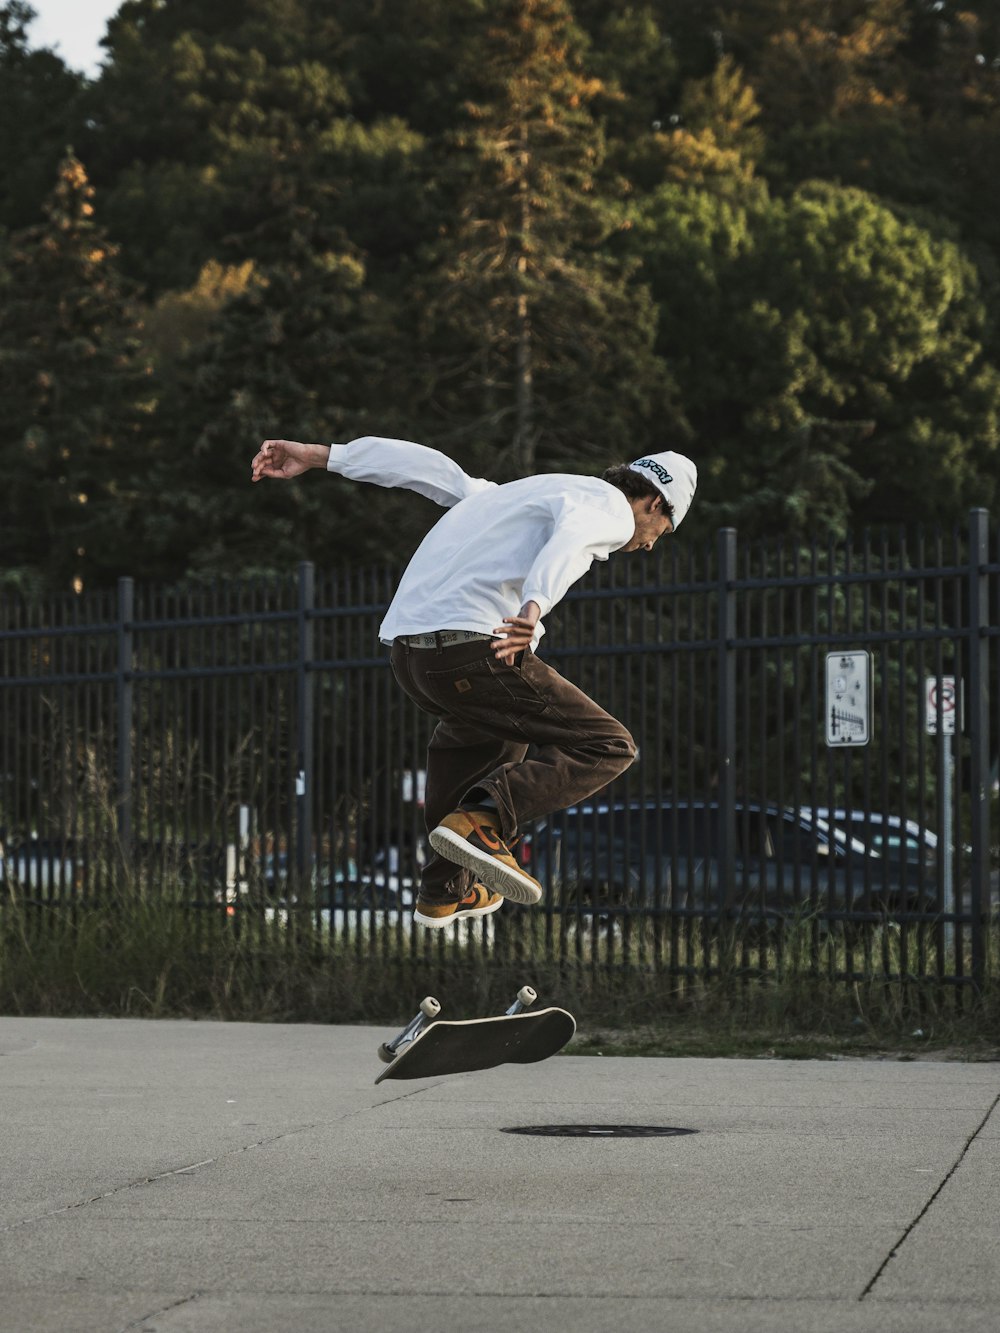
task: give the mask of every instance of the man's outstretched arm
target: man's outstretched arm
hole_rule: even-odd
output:
[[[346,445],[327,446],[275,440],[265,442],[252,462],[252,480],[257,481],[264,477],[287,478],[298,476],[310,467],[319,467],[353,480],[364,481],[383,486],[410,489],[445,507],[451,507],[471,494],[495,486],[493,482],[469,476],[458,464],[441,452],[413,442],[371,436],[359,438]]]

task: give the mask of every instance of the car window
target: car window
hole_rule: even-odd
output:
[[[867,839],[868,844],[875,853],[897,861],[904,859],[908,862],[918,861],[922,855],[932,855],[932,850],[924,845],[920,839],[911,834],[906,835],[904,848],[904,837],[897,831],[891,831],[887,834],[874,833]]]

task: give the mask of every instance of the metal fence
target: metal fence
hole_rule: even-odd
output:
[[[912,978],[980,986],[988,976],[997,879],[996,755],[1000,752],[1000,556],[986,511],[973,510],[963,531],[882,533],[804,546],[741,543],[730,528],[703,546],[678,539],[654,556],[613,559],[589,575],[547,619],[544,657],[630,726],[641,752],[632,770],[588,803],[527,830],[520,854],[548,888],[538,908],[508,907],[463,937],[471,950],[515,937],[522,954],[577,967],[641,967],[689,977],[733,964],[765,976],[784,966],[792,947],[812,970],[843,978]],[[116,591],[30,604],[15,596],[0,602],[0,872],[9,894],[45,905],[94,902],[124,879],[225,914],[307,919],[331,939],[354,938],[384,952],[417,948],[408,911],[427,849],[421,811],[421,765],[431,723],[397,689],[375,632],[399,571],[383,569],[320,576],[306,563],[291,577],[161,589],[120,581]],[[871,722],[867,745],[851,744]]]

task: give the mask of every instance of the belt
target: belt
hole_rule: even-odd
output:
[[[444,630],[435,632],[398,636],[403,643],[412,648],[438,648],[478,640],[491,641],[494,636],[490,634],[464,630]]]

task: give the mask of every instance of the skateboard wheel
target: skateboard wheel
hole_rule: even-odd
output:
[[[420,1008],[421,1013],[426,1017],[430,1019],[436,1018],[441,1010],[441,1005],[433,996],[427,996],[421,1001]]]
[[[527,1007],[535,1003],[537,999],[537,992],[530,986],[526,985],[519,990],[517,997],[521,1004]]]
[[[387,1064],[392,1063],[395,1057],[395,1053],[383,1042],[378,1049],[378,1057],[382,1062]]]

